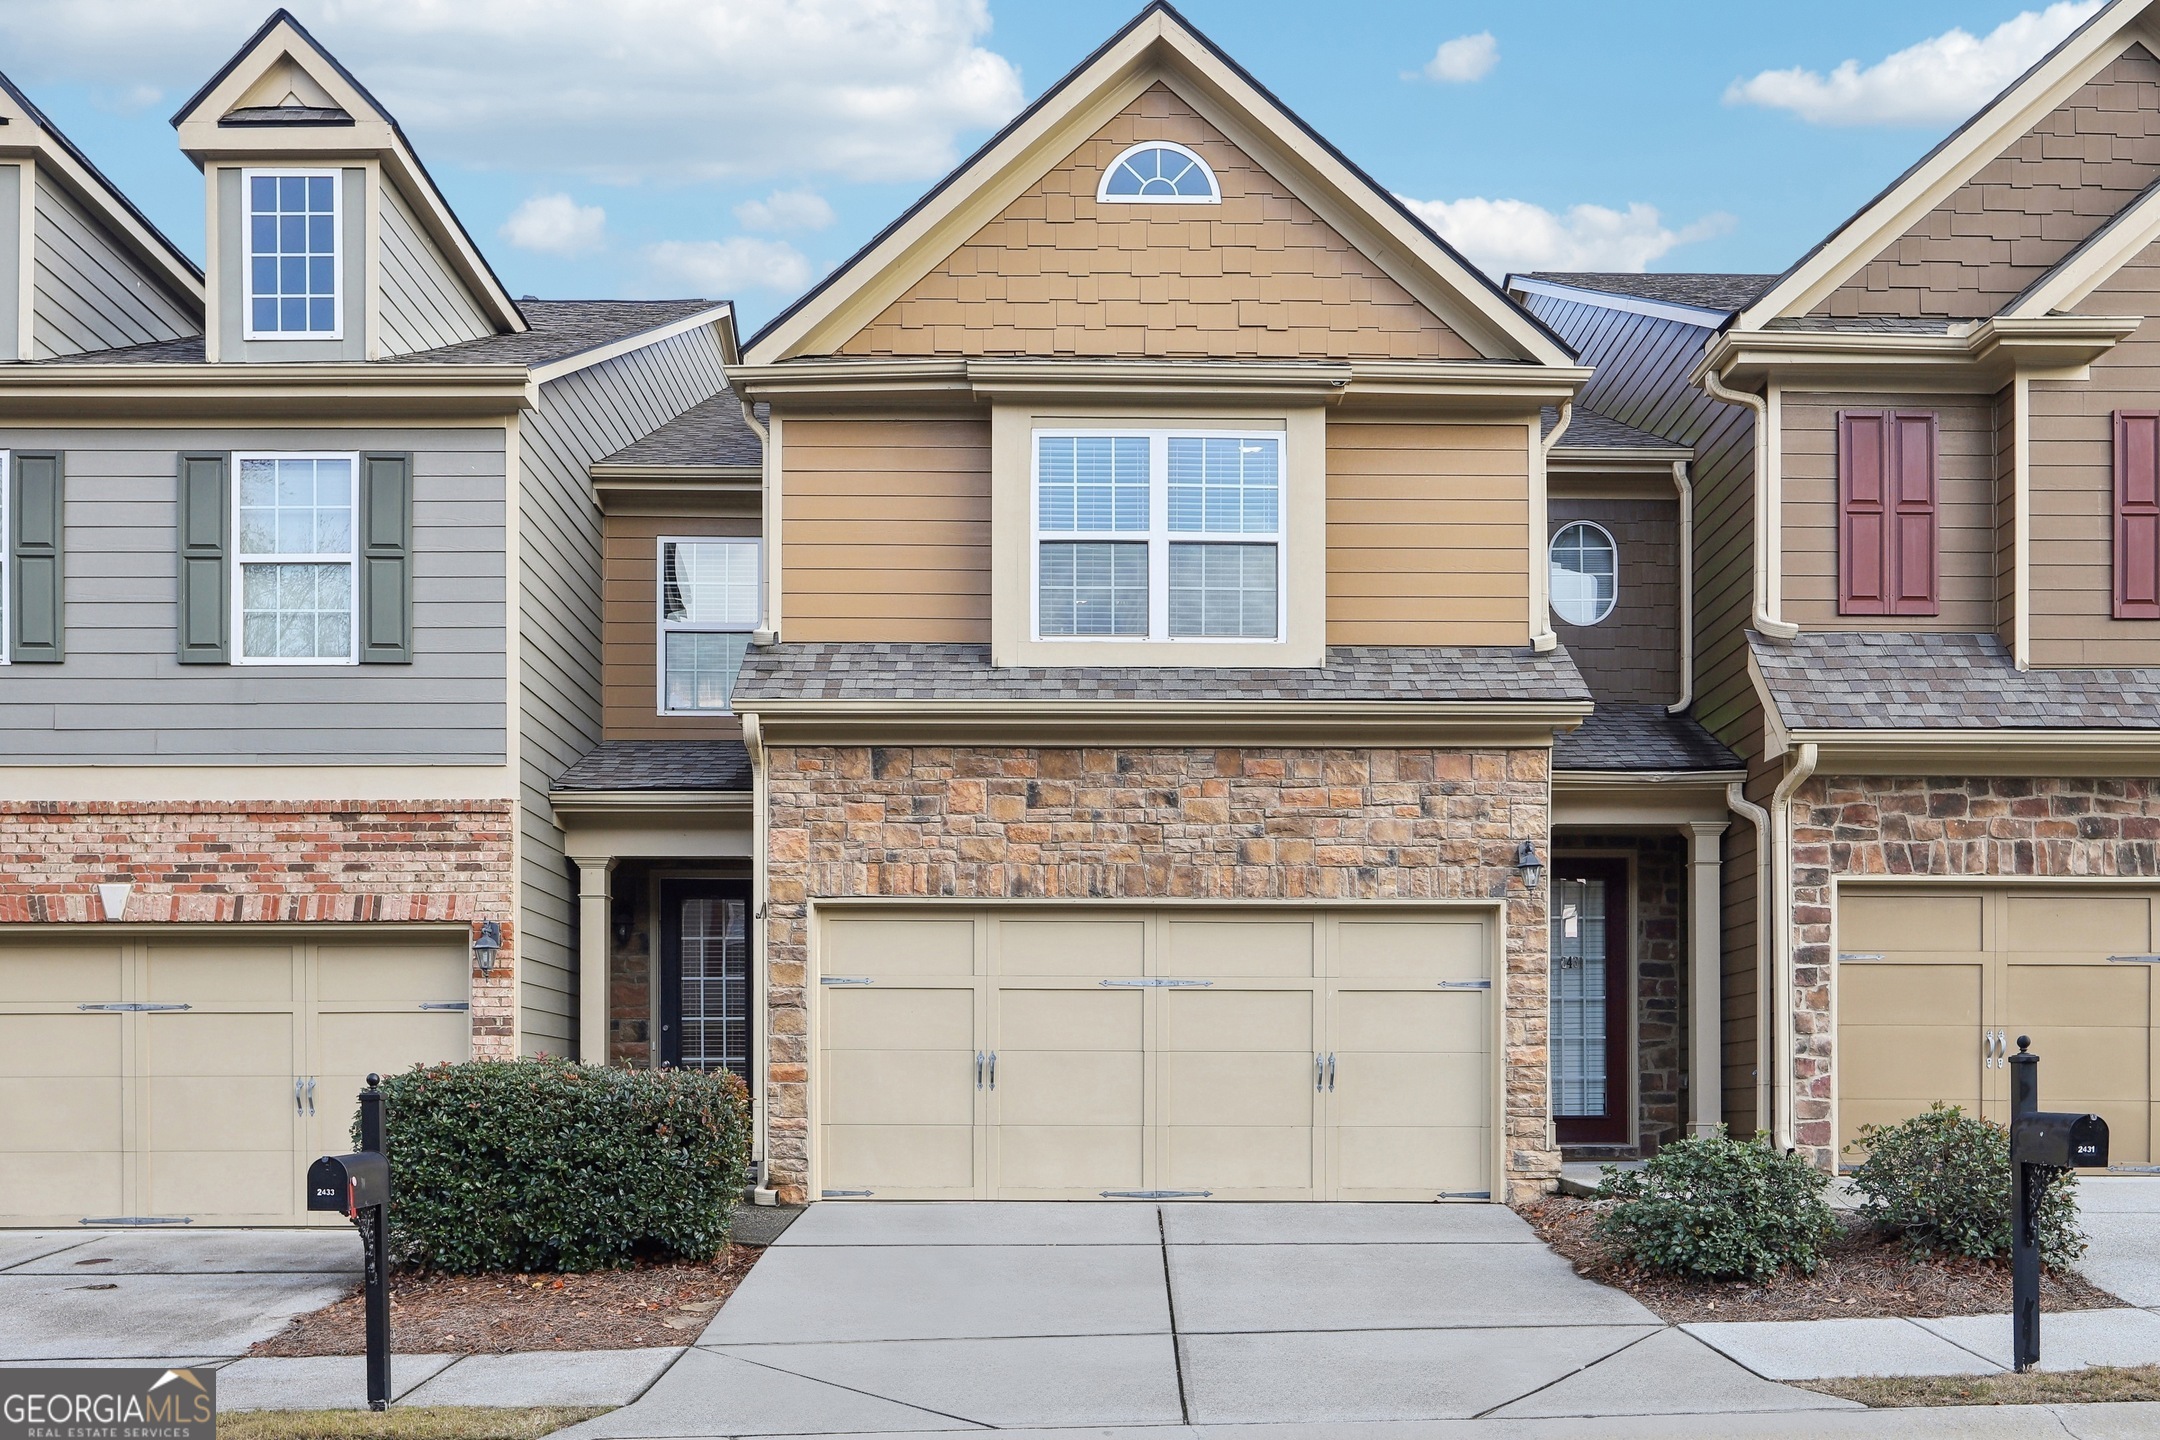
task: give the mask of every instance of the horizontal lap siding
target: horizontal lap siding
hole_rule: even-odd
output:
[[[192,310],[171,296],[72,199],[39,174],[35,187],[32,357],[48,358],[201,334]]]
[[[1598,700],[1619,703],[1670,703],[1678,698],[1679,571],[1677,505],[1673,500],[1590,499],[1556,496],[1548,501],[1549,533],[1556,534],[1571,520],[1595,521],[1612,535],[1620,560],[1614,612],[1596,625],[1576,626],[1554,617],[1554,628]]]
[[[380,188],[380,255],[381,259],[380,354],[397,355],[441,347],[495,333],[492,326],[418,222],[398,188],[385,180]]]
[[[499,428],[416,429],[0,429],[0,447],[65,452],[65,597],[68,631],[65,664],[0,670],[0,751],[9,763],[192,761],[227,763],[501,763],[506,757],[504,513],[504,436]],[[414,660],[410,665],[323,666],[182,666],[177,662],[176,459],[182,451],[366,450],[409,450],[414,456]]]
[[[741,736],[740,722],[731,716],[659,714],[658,698],[658,547],[660,536],[758,536],[759,524],[755,516],[687,516],[609,515],[603,521],[603,738],[610,740],[665,740],[733,738]]]
[[[990,424],[986,415],[952,417],[788,417],[781,426],[783,583],[782,626],[788,640],[990,642],[991,571]]]
[[[2094,362],[2088,382],[2032,381],[2030,388],[2031,635],[2033,663],[2038,666],[2160,666],[2160,621],[2113,618],[2113,517],[2114,495],[2112,412],[2121,409],[2154,409],[2160,392],[2160,319],[2148,318],[2134,335]],[[2160,254],[2148,248],[2077,307],[2082,313],[2160,317]]]
[[[522,1042],[527,1052],[570,1053],[575,1041],[576,1003],[571,920],[573,895],[562,838],[547,797],[555,778],[596,745],[602,732],[602,611],[601,522],[588,468],[719,391],[724,385],[718,340],[711,327],[700,328],[565,376],[541,387],[539,407],[524,419],[520,435],[524,475],[520,506],[520,843]]]
[[[1902,394],[1786,394],[1783,399],[1783,522],[1784,618],[1809,630],[1857,630],[1980,632],[1994,630],[1997,618],[1997,447],[1993,398]],[[1938,553],[1940,614],[1843,616],[1838,612],[1838,535],[1837,415],[1842,409],[1933,413],[1939,417]]]

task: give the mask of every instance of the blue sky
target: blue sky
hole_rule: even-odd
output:
[[[1033,99],[1133,14],[1136,0],[618,0],[605,7],[569,0],[295,0],[290,8],[390,106],[512,291],[550,296],[730,295],[753,326],[863,242],[1025,101]],[[1185,0],[1183,13],[1383,184],[1407,198],[1486,267],[1782,270],[2093,6],[1990,0],[1826,0],[1783,8],[1685,0],[1311,4],[1263,0]],[[0,63],[185,250],[202,252],[202,182],[176,148],[168,117],[269,12],[260,0],[8,0],[0,9]]]

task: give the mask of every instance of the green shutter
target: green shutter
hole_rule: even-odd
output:
[[[59,663],[64,657],[64,627],[62,592],[63,512],[62,466],[59,454],[18,452],[14,457],[8,520],[8,574],[9,658],[18,663]]]
[[[184,664],[227,664],[230,644],[229,523],[229,458],[222,454],[186,454],[179,461],[178,550],[179,611],[178,660]]]
[[[412,659],[412,573],[411,550],[412,512],[411,456],[404,454],[369,454],[362,457],[359,548],[360,658],[361,663],[410,663]]]

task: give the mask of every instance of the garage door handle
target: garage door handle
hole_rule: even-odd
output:
[[[1334,1093],[1336,1082],[1336,1055],[1331,1051],[1327,1057],[1327,1089],[1329,1093]]]
[[[986,1057],[984,1052],[976,1052],[974,1057],[975,1067],[975,1089],[980,1090],[985,1089],[985,1065]]]
[[[1324,1089],[1325,1062],[1324,1056],[1317,1054],[1314,1056],[1315,1078],[1315,1089],[1316,1093]]]
[[[988,1088],[994,1092],[997,1086],[997,1052],[988,1052],[987,1060]]]
[[[307,1113],[310,1118],[316,1114],[315,1105],[315,1094],[317,1077],[309,1076],[306,1083],[307,1105]]]
[[[293,1095],[296,1115],[304,1115],[303,1093],[304,1087],[304,1077],[296,1077],[293,1083]]]

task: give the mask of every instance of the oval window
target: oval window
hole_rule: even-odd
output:
[[[1550,547],[1550,601],[1553,614],[1570,625],[1593,626],[1611,615],[1617,600],[1617,548],[1610,534],[1603,527],[1585,520],[1565,524],[1553,537]]]
[[[1165,203],[1214,203],[1221,198],[1211,170],[1198,154],[1173,142],[1145,142],[1128,148],[1114,159],[1106,169],[1098,189],[1098,200]]]

